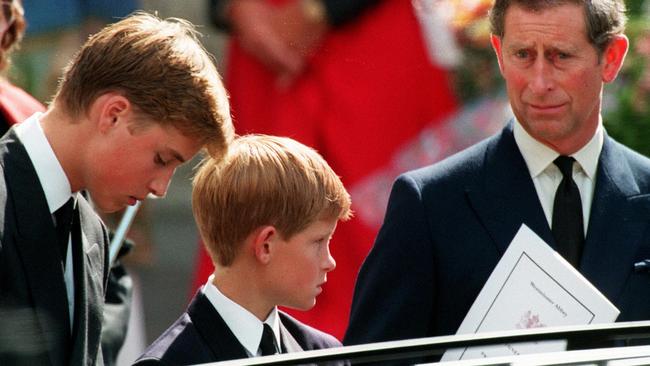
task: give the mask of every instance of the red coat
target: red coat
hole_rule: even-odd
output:
[[[0,111],[6,119],[10,126],[16,123],[21,122],[29,117],[36,112],[45,111],[45,106],[21,89],[2,79],[0,82]]]

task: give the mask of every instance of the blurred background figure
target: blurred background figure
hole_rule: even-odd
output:
[[[12,52],[18,45],[22,39],[26,26],[23,7],[19,0],[9,1],[4,0],[0,4],[1,8],[0,17],[0,70],[3,74],[0,78],[0,135],[3,135],[12,125],[25,119],[38,111],[45,111],[44,106],[38,101],[23,90],[15,86],[7,80],[4,74],[10,63],[10,56]]]

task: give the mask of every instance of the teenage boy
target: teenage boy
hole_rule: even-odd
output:
[[[87,190],[98,209],[107,212],[116,211],[143,199],[149,194],[163,196],[176,167],[194,156],[203,145],[214,156],[223,155],[233,134],[226,94],[212,60],[202,47],[192,26],[183,20],[165,20],[143,13],[137,13],[105,28],[90,38],[66,68],[53,101],[45,113],[37,113],[9,131],[0,141],[0,327],[3,335],[0,348],[0,364],[69,365],[101,365],[100,339],[103,302],[109,268],[107,230],[79,191]]]
[[[329,242],[338,221],[350,218],[350,198],[339,178],[317,152],[291,139],[261,135],[250,135],[235,139],[225,160],[208,159],[194,177],[193,212],[202,238],[215,266],[214,273],[196,295],[185,313],[147,349],[136,364],[186,365],[341,346],[335,338],[301,323],[276,307],[283,306],[304,310],[312,308],[329,272],[336,267],[329,250]]]

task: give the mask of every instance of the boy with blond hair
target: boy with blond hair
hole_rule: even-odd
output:
[[[79,191],[87,191],[98,209],[105,212],[117,211],[150,195],[164,196],[176,167],[189,160],[203,147],[216,158],[222,156],[234,134],[225,90],[211,58],[201,45],[192,24],[179,19],[162,20],[152,14],[136,13],[103,29],[90,37],[65,70],[54,98],[45,113],[37,113],[7,132],[0,141],[0,298],[0,365],[101,365],[100,338],[104,297],[109,270],[108,241],[105,226]]]
[[[302,310],[312,309],[329,272],[336,267],[329,250],[329,241],[339,220],[346,220],[351,216],[349,195],[338,177],[319,154],[312,149],[291,139],[261,135],[249,135],[236,138],[224,160],[207,159],[196,174],[193,184],[193,211],[202,238],[215,266],[214,273],[193,299],[186,312],[150,346],[136,364],[187,365],[282,353],[333,347],[342,345],[335,338],[301,323],[276,308],[281,305]]]

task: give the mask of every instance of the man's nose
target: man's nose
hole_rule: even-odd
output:
[[[550,91],[554,89],[555,83],[553,79],[553,69],[548,60],[544,57],[540,57],[535,60],[535,63],[532,68],[532,72],[531,79],[529,83],[530,90],[537,94],[543,94]]]

